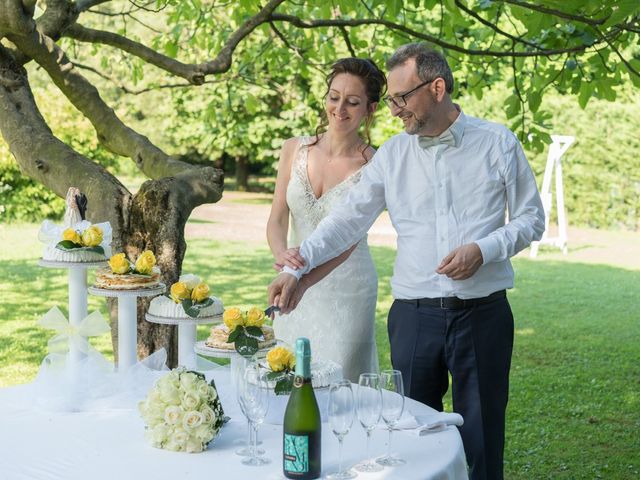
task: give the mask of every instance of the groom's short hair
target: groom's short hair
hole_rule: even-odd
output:
[[[428,47],[426,43],[420,42],[403,45],[398,48],[390,58],[386,62],[387,71],[391,71],[395,67],[402,65],[411,58],[415,59],[418,77],[424,82],[440,77],[444,79],[446,92],[450,94],[453,92],[454,82],[452,72],[444,56]]]

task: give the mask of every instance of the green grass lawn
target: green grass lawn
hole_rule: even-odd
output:
[[[519,258],[514,261],[517,287],[508,294],[516,320],[516,335],[512,368],[505,458],[507,479],[640,479],[640,272],[607,266]],[[0,299],[0,387],[32,381],[46,352],[46,343],[53,333],[36,326],[36,320],[56,304],[67,312],[66,272],[40,268],[35,264],[40,252],[35,225],[0,226]],[[203,277],[228,306],[265,305],[266,286],[273,276],[268,248],[248,248],[244,243],[221,243],[197,238],[190,241],[183,269]],[[389,367],[389,347],[386,332],[386,314],[391,303],[389,282],[394,256],[393,249],[378,247],[372,249],[380,280],[376,326],[381,366]],[[109,335],[93,340],[94,345],[107,356],[112,357]],[[106,315],[104,299],[89,296],[89,310],[99,309]],[[202,325],[198,337],[206,337],[208,328]],[[449,398],[446,409],[452,409]]]

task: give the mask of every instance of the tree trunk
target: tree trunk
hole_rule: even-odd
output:
[[[236,180],[236,186],[238,191],[248,191],[248,172],[249,168],[248,159],[246,156],[237,156],[236,159],[236,170],[235,174]]]

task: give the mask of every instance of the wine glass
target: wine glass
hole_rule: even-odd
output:
[[[233,375],[233,380],[237,401],[243,414],[247,417],[241,399],[241,390],[244,379],[243,375],[247,367],[253,363],[256,360],[247,358],[238,355],[231,369],[235,369],[235,375]],[[263,455],[265,450],[256,446],[262,443],[257,438],[257,434],[251,426],[249,419],[247,418],[247,427],[248,435],[245,445],[235,450],[235,454],[242,456],[251,456],[251,446],[254,441],[254,434],[256,435],[255,444],[256,444],[255,455]],[[242,440],[238,439],[233,443],[238,444],[242,444]]]
[[[356,405],[358,418],[367,435],[366,460],[362,463],[355,466],[356,470],[363,472],[376,472],[382,470],[382,466],[371,460],[370,453],[370,443],[371,433],[378,423],[381,415],[382,401],[380,386],[380,378],[378,374],[374,373],[362,373],[359,378],[359,383],[356,400]]]
[[[352,470],[343,470],[342,465],[342,461],[343,439],[349,432],[353,423],[354,417],[354,397],[350,380],[343,380],[330,385],[328,405],[328,420],[334,434],[337,438],[339,443],[339,464],[338,471],[325,477],[326,479],[335,480],[345,480],[354,478],[358,475]]]
[[[268,408],[269,396],[268,383],[265,371],[261,369],[257,363],[250,363],[246,368],[243,375],[242,380],[239,384],[239,398],[241,408],[248,420],[253,433],[250,449],[250,454],[242,460],[243,465],[258,466],[270,463],[269,459],[257,455],[257,435],[258,427],[265,419]]]
[[[400,419],[404,409],[405,398],[404,400],[402,373],[397,370],[383,370],[380,375],[382,399],[382,417],[388,428],[389,432],[388,450],[386,455],[376,460],[379,464],[386,466],[396,466],[406,463],[403,459],[392,456],[391,451],[392,433],[394,428]]]

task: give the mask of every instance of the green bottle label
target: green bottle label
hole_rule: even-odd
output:
[[[284,470],[289,473],[294,473],[303,474],[309,472],[309,437],[306,435],[293,435],[285,433],[284,436]]]

